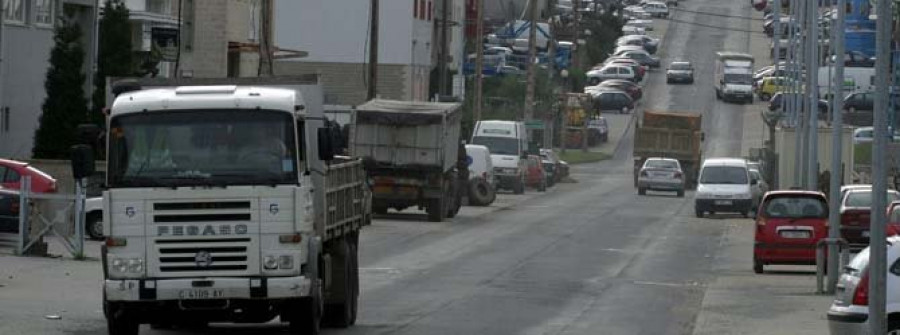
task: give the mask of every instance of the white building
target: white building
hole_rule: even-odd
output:
[[[308,52],[308,56],[301,59],[281,60],[276,63],[276,74],[283,75],[318,73],[322,75],[327,104],[355,105],[364,102],[366,97],[365,66],[368,60],[370,0],[275,0],[275,46]],[[380,1],[378,79],[377,91],[380,97],[407,100],[427,100],[432,65],[433,31],[437,2],[433,0],[392,1]]]

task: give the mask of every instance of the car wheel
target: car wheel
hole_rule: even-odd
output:
[[[754,258],[753,263],[753,269],[756,274],[762,274],[764,271],[764,266],[762,262]]]
[[[856,113],[856,108],[851,106],[848,110],[849,115],[850,114],[852,114]]]
[[[704,212],[699,209],[695,208],[695,216],[698,218],[702,218],[704,214]]]
[[[646,195],[646,189],[644,188],[638,188],[638,194],[641,195]]]
[[[682,198],[684,197],[685,192],[682,188],[682,190],[678,190],[677,193],[677,197]]]
[[[767,101],[772,97],[768,94],[764,93],[760,95],[760,99],[763,100]]]
[[[85,221],[85,230],[91,240],[100,240],[104,238],[103,234],[102,213],[94,212],[87,214]]]
[[[749,218],[749,211],[742,211],[740,214],[745,218]]]
[[[513,185],[513,193],[516,194],[524,194],[525,190],[525,187],[524,182],[520,181]]]
[[[666,82],[667,84],[671,84],[672,82],[672,80],[668,78],[667,77]]]

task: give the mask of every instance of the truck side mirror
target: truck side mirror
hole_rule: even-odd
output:
[[[319,159],[323,161],[329,161],[334,159],[335,154],[332,139],[333,139],[333,135],[330,128],[317,128],[317,140],[318,146],[317,150]]]
[[[79,144],[71,147],[71,161],[73,176],[76,179],[81,179],[86,178],[94,174],[95,170],[95,163],[93,157],[93,151],[89,145]]]
[[[78,138],[80,143],[92,145],[96,143],[102,132],[99,126],[92,124],[79,124],[77,127],[77,132]]]

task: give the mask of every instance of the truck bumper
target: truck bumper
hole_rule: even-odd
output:
[[[498,184],[500,188],[511,189],[515,185],[521,182],[522,178],[518,175],[495,175],[499,182]]]
[[[118,280],[108,279],[104,281],[104,291],[107,301],[184,301],[207,300],[252,299],[276,299],[299,298],[309,296],[311,284],[311,280],[304,276],[296,277],[238,278],[199,278],[165,279],[156,280],[148,279],[139,280],[135,279]]]

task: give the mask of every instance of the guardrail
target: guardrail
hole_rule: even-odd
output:
[[[849,246],[847,241],[842,238],[826,238],[817,242],[816,247],[816,277],[817,293],[834,294],[837,282],[828,282],[827,288],[824,287],[825,268],[826,266],[825,262],[826,258],[825,251],[826,247],[834,245],[838,247],[838,251],[840,254],[840,261],[837,272],[849,263]]]

